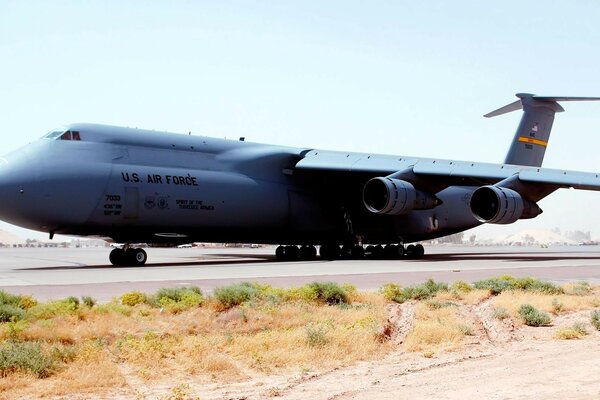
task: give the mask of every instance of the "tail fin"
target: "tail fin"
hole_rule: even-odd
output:
[[[515,102],[484,115],[484,117],[493,117],[521,109],[523,109],[524,112],[505,160],[504,163],[507,164],[541,167],[551,131],[555,113],[565,111],[557,102],[560,101],[577,101],[600,100],[600,97],[564,97],[538,96],[533,94],[523,93],[518,93],[516,96],[520,99]]]

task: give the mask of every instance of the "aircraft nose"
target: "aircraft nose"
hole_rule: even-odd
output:
[[[13,224],[31,228],[37,228],[37,226],[32,226],[29,217],[36,212],[33,193],[36,187],[36,175],[37,177],[36,163],[29,158],[25,152],[17,152],[0,158],[0,219]]]

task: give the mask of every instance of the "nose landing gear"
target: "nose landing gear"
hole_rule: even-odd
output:
[[[145,264],[147,260],[147,253],[143,249],[137,248],[129,248],[127,245],[122,248],[117,248],[112,250],[109,256],[110,262],[115,266],[140,266]]]

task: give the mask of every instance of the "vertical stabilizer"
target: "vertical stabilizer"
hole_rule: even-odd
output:
[[[541,167],[549,139],[554,119],[555,113],[565,111],[556,101],[573,101],[600,100],[598,97],[557,97],[541,96],[525,93],[516,94],[519,100],[485,115],[485,117],[492,117],[523,108],[523,114],[510,148],[505,159],[504,163],[507,164]]]

